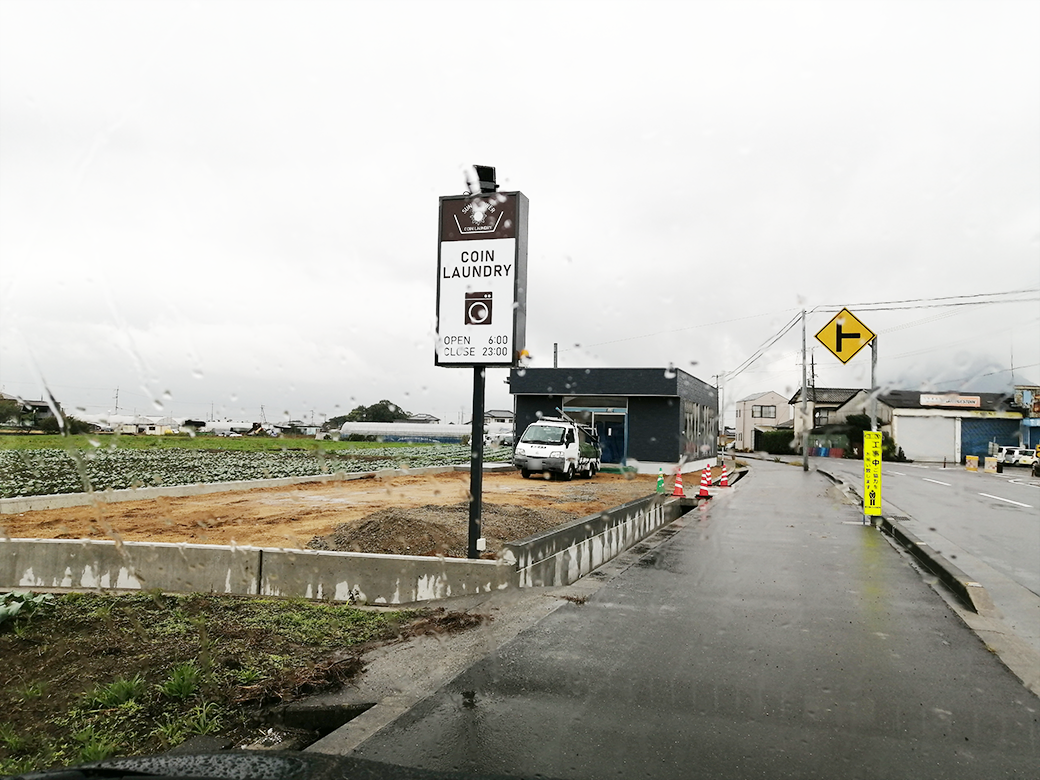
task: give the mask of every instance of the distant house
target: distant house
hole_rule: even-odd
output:
[[[421,413],[417,414],[414,414],[407,418],[407,423],[434,424],[438,424],[441,419],[427,413]]]
[[[21,405],[21,411],[23,418],[31,418],[31,424],[35,427],[40,421],[54,415],[48,402],[40,400],[28,400],[20,398],[4,393],[0,392],[0,400],[15,401]]]
[[[810,429],[820,427],[833,422],[831,415],[850,399],[860,393],[866,392],[859,388],[816,388],[809,388],[806,397],[806,417],[810,422]],[[794,421],[794,433],[796,437],[801,435],[804,425],[801,415],[802,392],[800,388],[789,401]]]
[[[149,417],[137,415],[127,421],[121,422],[118,429],[119,433],[129,435],[161,435],[173,433],[176,422],[171,418]]]
[[[494,423],[501,424],[507,424],[511,425],[514,421],[514,412],[507,410],[494,409],[490,410],[486,410],[484,414],[484,419],[485,425]],[[463,424],[470,426],[473,422],[470,420]]]
[[[761,448],[756,435],[764,431],[775,430],[791,419],[791,410],[786,397],[773,391],[757,393],[740,400],[736,404],[735,449],[742,451],[753,451]]]
[[[1019,429],[1023,414],[1013,407],[1013,397],[1003,393],[924,393],[916,391],[892,391],[879,396],[879,403],[891,408],[891,436],[909,459],[934,461],[949,460],[960,463],[968,454],[983,457],[989,454],[989,444],[1015,446],[1019,444]]]
[[[879,394],[876,405],[882,432],[888,433],[907,458],[913,460],[962,462],[967,454],[985,458],[992,446],[1019,446],[1024,414],[1012,395],[1001,393],[967,392],[926,392],[906,390],[894,390]],[[868,390],[861,390],[830,414],[830,423],[842,423],[851,415],[869,414],[870,399]]]
[[[1016,385],[1014,391],[1014,402],[1017,407],[1022,410],[1024,415],[1020,427],[1020,446],[1034,448],[1040,444],[1040,386],[1034,385]]]

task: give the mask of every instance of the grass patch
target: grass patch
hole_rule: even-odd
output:
[[[0,631],[0,776],[122,755],[140,755],[164,751],[197,734],[221,735],[240,745],[259,739],[265,707],[338,687],[361,671],[361,647],[420,632],[459,630],[473,626],[457,614],[415,611],[377,612],[337,604],[211,595],[168,596],[155,592],[129,595],[65,594],[53,598],[31,613],[14,615]]]

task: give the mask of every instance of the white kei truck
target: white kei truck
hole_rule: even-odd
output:
[[[573,479],[576,474],[591,479],[600,469],[601,452],[596,434],[592,429],[568,419],[543,417],[528,426],[515,446],[513,463],[525,479],[530,478],[533,473],[546,473],[567,480]]]

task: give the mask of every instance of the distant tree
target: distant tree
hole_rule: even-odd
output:
[[[396,404],[385,399],[367,407],[360,405],[354,408],[346,417],[344,421],[355,422],[392,422],[408,418],[410,414]]]
[[[11,399],[0,399],[0,424],[16,424],[21,426],[22,422],[22,406],[17,400]]]
[[[328,419],[322,427],[323,429],[327,431],[341,428],[344,423],[348,421],[350,415],[339,415]]]
[[[65,432],[69,434],[78,434],[91,432],[95,427],[93,424],[83,421],[71,416],[64,416]],[[45,433],[61,433],[61,428],[57,417],[52,415],[43,418],[37,423],[36,428]]]

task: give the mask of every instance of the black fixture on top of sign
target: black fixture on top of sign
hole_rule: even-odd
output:
[[[476,177],[476,182],[472,181],[467,175],[467,195],[489,194],[498,191],[498,186],[496,179],[496,169],[492,166],[474,165],[473,167]]]

